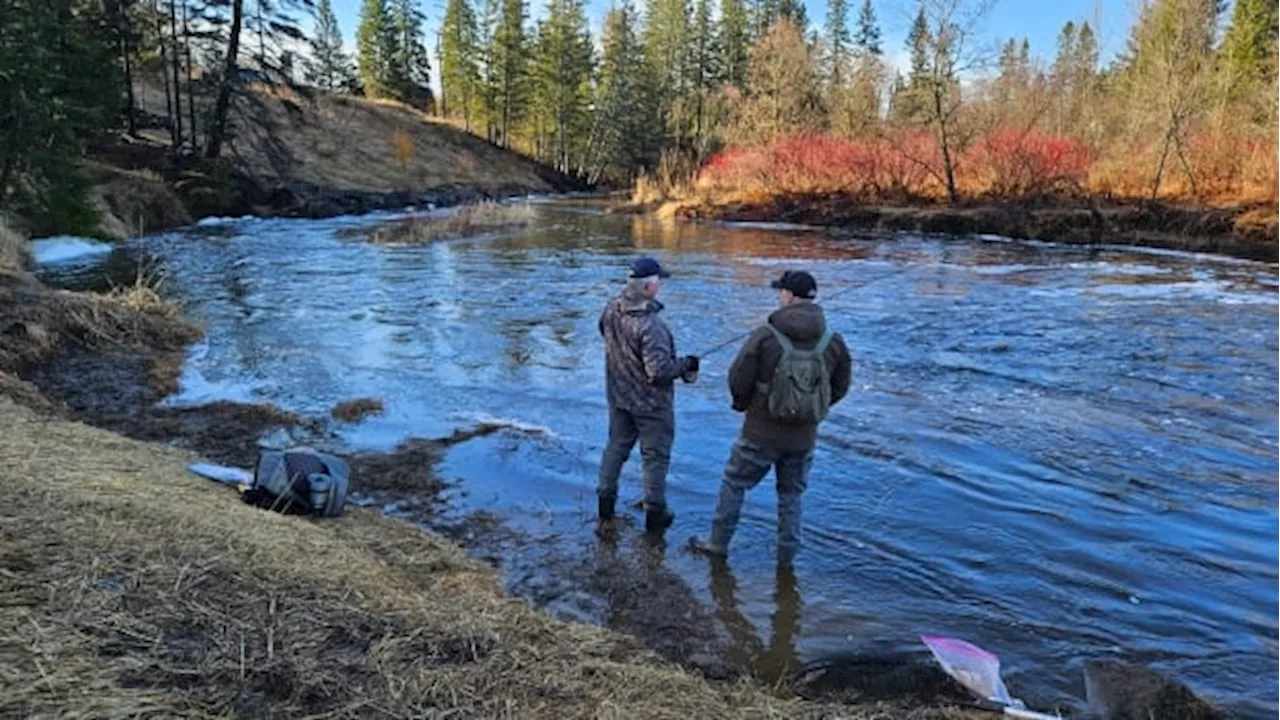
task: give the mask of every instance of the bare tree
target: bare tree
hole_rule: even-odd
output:
[[[960,196],[956,185],[957,165],[960,157],[979,132],[976,122],[965,122],[973,115],[966,115],[963,82],[989,67],[995,52],[980,40],[981,23],[993,4],[992,0],[921,0],[919,7],[926,31],[919,41],[918,55],[921,67],[913,67],[910,90],[914,94],[920,118],[935,134],[941,156],[941,172],[931,170],[944,182],[949,202],[955,204]]]
[[[1132,45],[1136,49],[1125,70],[1126,103],[1133,108],[1131,128],[1132,137],[1156,137],[1160,139],[1150,184],[1150,198],[1155,199],[1158,195],[1167,170],[1171,153],[1177,157],[1194,194],[1199,195],[1198,180],[1186,154],[1187,135],[1210,106],[1215,88],[1213,41],[1218,11],[1216,0],[1164,0],[1146,7],[1135,26]]]

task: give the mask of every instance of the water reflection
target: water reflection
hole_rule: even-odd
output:
[[[752,667],[762,679],[771,684],[785,681],[797,667],[796,639],[799,633],[802,602],[794,569],[789,566],[777,565],[775,573],[769,640],[767,644],[763,642],[755,627],[742,613],[737,598],[737,581],[727,564],[720,560],[712,560],[710,574],[710,592],[715,602],[717,614],[732,639],[728,654],[733,661],[745,667]]]

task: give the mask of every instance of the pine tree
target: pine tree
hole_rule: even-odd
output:
[[[87,184],[77,168],[77,161],[88,141],[98,136],[118,119],[124,92],[110,26],[111,18],[101,3],[82,0],[29,0],[6,3],[0,10],[0,95],[6,99],[0,103],[0,208],[18,213],[28,221],[34,234],[89,233],[96,231],[97,213],[86,199]]]
[[[311,57],[305,64],[305,76],[307,81],[324,90],[331,92],[350,88],[356,82],[351,61],[343,50],[341,33],[330,0],[318,0],[314,10],[314,31],[311,41]]]
[[[827,56],[825,62],[825,74],[831,87],[840,87],[846,79],[845,75],[847,64],[850,39],[847,23],[847,0],[830,0],[825,25],[825,35]]]
[[[424,19],[414,0],[392,0],[393,4],[390,10],[390,33],[393,37],[386,74],[387,91],[390,96],[406,102],[424,102],[430,99],[430,65],[429,56],[423,41],[422,26]]]
[[[596,111],[592,141],[592,165],[588,173],[588,180],[594,183],[606,177],[618,181],[629,181],[649,162],[648,153],[652,109],[645,106],[646,98],[643,84],[644,60],[637,33],[638,16],[634,6],[627,0],[623,0],[622,4],[611,9],[605,17],[601,42],[602,52],[595,102]]]
[[[807,8],[802,0],[779,0],[778,13],[779,18],[786,19],[792,23],[800,33],[803,38],[808,31],[809,23],[807,15]]]
[[[882,55],[881,34],[875,16],[871,0],[863,0],[859,13],[856,33],[854,37],[854,44],[862,53],[877,56]]]
[[[1275,78],[1271,76],[1274,64],[1272,59],[1276,51],[1279,10],[1277,4],[1271,0],[1236,0],[1230,24],[1224,39],[1220,53],[1230,92],[1237,98],[1260,86],[1274,86]]]
[[[690,88],[689,42],[691,18],[691,10],[688,0],[649,0],[643,40],[646,61],[656,83],[655,89],[665,110],[669,112],[673,104],[681,103],[687,98]],[[679,125],[682,118],[673,118],[673,124]]]
[[[928,74],[929,58],[929,47],[933,41],[929,29],[923,6],[919,10],[914,20],[906,40],[907,47],[910,52],[911,62],[908,79],[910,84],[917,84]]]
[[[361,19],[357,35],[358,56],[357,61],[359,78],[365,97],[388,97],[394,94],[392,65],[397,49],[394,19],[387,5],[387,0],[364,0],[361,10]]]
[[[720,58],[719,62],[723,80],[742,89],[745,85],[749,56],[751,23],[744,0],[720,0]]]
[[[439,50],[441,81],[441,106],[445,115],[463,118],[466,129],[470,130],[479,93],[480,78],[478,64],[477,30],[475,16],[467,0],[447,0],[445,12],[440,29],[441,37]]]
[[[695,139],[703,139],[707,133],[706,100],[716,82],[719,73],[717,45],[719,41],[711,14],[711,0],[696,0],[690,32],[689,53],[689,67],[692,98],[694,105],[693,114],[693,135]]]
[[[483,125],[485,138],[496,144],[498,131],[497,84],[497,66],[494,61],[496,30],[499,21],[500,7],[500,0],[478,0],[477,45],[477,63],[480,79],[478,91],[479,124]]]
[[[546,146],[543,154],[562,172],[576,173],[583,170],[585,144],[583,140],[590,134],[590,119],[588,109],[591,99],[592,47],[582,0],[550,0],[547,17],[539,25],[538,45],[535,62],[535,75],[537,103],[546,132]]]
[[[529,50],[524,28],[526,13],[526,0],[503,0],[501,15],[493,35],[492,50],[487,54],[491,70],[488,76],[497,111],[497,143],[510,147],[512,130],[522,122],[527,113],[528,96]]]
[[[754,5],[752,9],[752,46],[771,31],[779,18],[781,0],[754,0]]]

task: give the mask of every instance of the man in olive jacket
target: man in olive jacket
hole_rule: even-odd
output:
[[[643,257],[632,262],[628,283],[621,293],[609,302],[599,319],[599,329],[605,343],[606,382],[609,411],[609,439],[603,454],[598,481],[598,514],[604,531],[614,517],[620,471],[638,440],[641,447],[646,531],[662,534],[675,517],[666,508],[666,479],[675,430],[674,405],[674,381],[678,378],[690,383],[696,379],[698,360],[695,356],[676,357],[672,333],[658,315],[664,306],[656,300],[662,279],[671,276],[655,259]]]
[[[739,519],[745,491],[757,485],[771,468],[775,469],[778,497],[778,562],[786,566],[792,563],[800,544],[802,494],[806,488],[816,442],[818,422],[785,422],[774,417],[769,410],[769,386],[784,351],[776,333],[781,333],[795,349],[814,350],[827,332],[824,310],[816,303],[817,283],[807,272],[787,272],[771,286],[779,292],[781,308],[771,314],[767,322],[747,339],[730,368],[729,386],[735,411],[746,412],[741,432],[733,447],[725,469],[709,538],[690,540],[694,550],[725,558]],[[841,335],[831,332],[821,356],[829,377],[831,407],[847,394],[851,378],[851,356]]]

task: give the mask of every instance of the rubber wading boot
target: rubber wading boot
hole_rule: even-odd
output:
[[[655,506],[646,510],[645,517],[645,529],[647,533],[659,536],[663,535],[667,529],[671,526],[674,520],[674,514],[667,510],[665,506]]]
[[[598,520],[601,522],[609,522],[613,520],[615,515],[616,495],[611,494],[609,495],[598,495]]]

